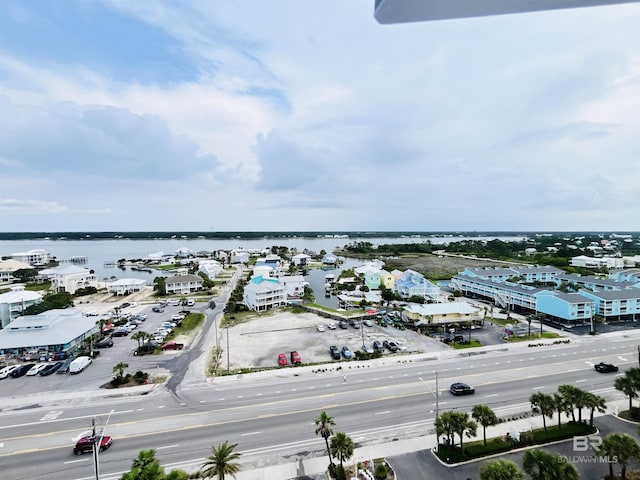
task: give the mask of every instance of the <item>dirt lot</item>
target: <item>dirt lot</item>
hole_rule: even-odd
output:
[[[455,256],[448,256],[426,255],[419,256],[404,256],[399,258],[389,259],[385,259],[385,269],[389,271],[395,269],[402,270],[411,269],[423,274],[426,278],[450,278],[466,268],[487,267],[495,267],[507,264],[509,262],[503,262],[487,259],[486,260]]]
[[[446,345],[431,338],[408,330],[399,330],[393,327],[381,327],[377,325],[355,329],[351,326],[345,329],[326,330],[320,333],[315,326],[319,324],[327,324],[327,319],[308,313],[296,314],[288,312],[282,312],[270,316],[260,317],[235,326],[229,329],[230,361],[232,369],[252,367],[272,367],[277,366],[278,353],[285,353],[289,358],[289,352],[297,350],[300,354],[304,364],[330,362],[329,345],[336,345],[339,349],[346,345],[354,352],[362,347],[362,333],[366,342],[370,344],[375,340],[392,339],[403,343],[407,348],[407,352],[418,352],[425,353],[448,349]],[[221,332],[221,346],[224,350],[226,344],[226,335]]]

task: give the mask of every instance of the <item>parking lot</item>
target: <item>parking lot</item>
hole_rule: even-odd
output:
[[[298,351],[304,364],[328,362],[332,361],[329,347],[334,345],[341,349],[346,345],[352,352],[362,350],[363,338],[365,343],[372,345],[374,341],[394,340],[401,345],[401,350],[396,355],[407,353],[427,353],[447,350],[451,347],[433,337],[427,336],[408,329],[401,330],[391,326],[383,327],[373,323],[372,327],[361,324],[360,328],[355,328],[350,325],[345,329],[339,327],[337,320],[335,329],[326,328],[329,320],[311,313],[296,314],[288,312],[281,312],[276,314],[258,317],[229,329],[229,357],[231,369],[277,367],[279,354],[284,353],[288,359],[290,351]],[[493,345],[501,343],[500,337],[504,327],[487,323],[485,327],[461,333],[467,338],[470,332],[471,339],[480,340],[483,345]],[[226,330],[219,333],[220,348],[226,350]],[[317,331],[318,324],[325,325],[324,331]],[[226,367],[226,356],[222,355],[222,362]],[[386,348],[383,355],[393,355]]]

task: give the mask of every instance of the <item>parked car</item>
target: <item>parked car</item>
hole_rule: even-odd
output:
[[[118,327],[111,333],[112,337],[117,337],[128,336],[130,332],[129,331],[128,329],[122,327]]]
[[[342,354],[342,356],[346,359],[351,359],[353,355],[348,346],[343,346],[341,350]]]
[[[193,299],[189,299],[187,302],[187,306],[195,306],[195,300]]]
[[[365,353],[369,353],[370,354],[375,352],[374,348],[370,345],[366,343],[364,343],[362,349]]]
[[[354,329],[355,328],[360,328],[361,325],[359,321],[354,319],[351,323]]]
[[[278,356],[278,365],[281,366],[286,366],[288,363],[286,355],[284,353],[280,353]]]
[[[393,341],[389,340],[385,340],[383,343],[383,346],[393,353],[397,352],[399,349],[398,345]]]
[[[322,324],[318,324],[316,327],[317,331],[320,332],[324,332],[325,330],[325,326]]]
[[[154,341],[150,341],[150,342],[143,344],[136,348],[133,352],[134,356],[140,356],[154,352],[158,344],[158,343]]]
[[[384,350],[384,346],[383,343],[378,340],[375,340],[372,345],[375,351],[376,350]]]
[[[452,394],[457,396],[462,395],[475,394],[475,389],[469,385],[465,383],[459,382],[451,384],[449,389]]]
[[[89,436],[82,436],[76,443],[73,450],[75,455],[79,455],[83,453],[89,453],[93,452],[93,447],[95,442],[93,438]],[[102,436],[100,439],[99,451],[103,451],[107,449],[111,446],[113,442],[112,437],[108,436]]]
[[[65,374],[69,372],[69,367],[71,363],[74,359],[73,357],[68,357],[62,364],[56,372],[58,374]]]
[[[348,327],[348,326],[347,322],[343,321],[340,321],[339,323],[339,327],[343,329],[347,329]]]
[[[336,328],[336,324],[332,322],[331,322],[327,324],[327,328],[330,330],[335,330]]]
[[[61,361],[56,361],[58,362],[50,363],[42,370],[39,373],[40,376],[47,376],[52,374],[58,370],[63,364],[65,362]]]
[[[290,356],[291,364],[300,364],[302,363],[301,358],[298,352],[296,351],[292,351],[291,353],[290,351]]]
[[[372,324],[371,320],[365,319],[363,322],[364,325],[368,327],[372,327],[373,323]]]
[[[13,378],[18,378],[23,376],[27,374],[27,372],[36,364],[32,363],[28,363],[26,364],[22,364],[20,365],[16,368],[11,371],[10,376]]]
[[[331,355],[334,360],[340,360],[341,358],[341,353],[337,346],[333,345],[331,346],[330,347],[330,353]]]
[[[619,368],[616,366],[612,364],[601,362],[595,365],[594,364],[594,369],[599,372],[602,373],[609,373],[618,372]]]
[[[39,363],[30,368],[26,373],[26,376],[34,376],[39,374],[43,369],[47,367],[47,363]]]
[[[125,303],[121,304],[120,308],[126,308],[130,306],[131,304],[128,302],[123,302]]]
[[[92,363],[92,359],[87,356],[79,356],[69,364],[69,374],[77,374],[81,372],[85,369]]]
[[[8,377],[14,369],[15,369],[20,365],[10,365],[12,366],[7,366],[0,369],[0,379],[3,379]]]
[[[157,313],[161,313],[164,312],[164,308],[163,308],[160,306],[154,306],[153,308],[152,306],[152,311]]]
[[[181,350],[185,347],[183,343],[178,343],[174,341],[164,343],[161,347],[162,350]]]

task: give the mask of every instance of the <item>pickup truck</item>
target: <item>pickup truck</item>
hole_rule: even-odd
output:
[[[161,347],[162,350],[181,350],[184,348],[184,344],[172,341],[164,344]]]
[[[291,364],[301,364],[301,358],[298,352],[296,351],[291,351],[290,354]]]

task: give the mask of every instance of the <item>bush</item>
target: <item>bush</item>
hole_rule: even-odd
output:
[[[387,476],[387,468],[385,464],[381,463],[375,467],[375,473],[374,471],[375,479],[378,480],[386,480]]]
[[[336,480],[346,480],[346,474],[344,469],[343,466],[337,465],[336,468]]]
[[[148,379],[149,374],[141,371],[137,371],[134,375],[134,380],[136,384],[141,385],[146,383]]]

